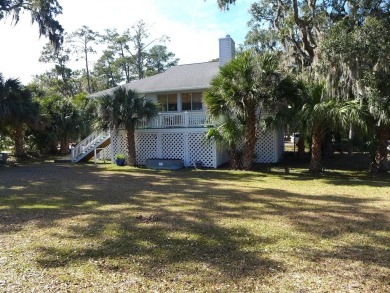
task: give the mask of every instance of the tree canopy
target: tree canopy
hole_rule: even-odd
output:
[[[160,73],[169,67],[177,64],[178,60],[173,53],[168,51],[164,43],[170,39],[164,35],[158,38],[150,38],[150,32],[147,24],[142,20],[135,23],[131,28],[126,30],[121,34],[115,29],[107,29],[105,34],[103,34],[103,40],[107,47],[104,56],[100,59],[99,68],[100,72],[106,74],[105,65],[111,69],[108,72],[116,71],[120,73],[121,79],[114,82],[119,83],[124,79],[127,83],[132,80],[137,79],[141,79],[149,75]],[[115,75],[110,73],[111,83]],[[107,58],[112,58],[111,60]]]
[[[1,73],[0,76],[0,133],[8,133],[14,142],[15,156],[25,156],[25,151],[24,144],[25,138],[24,133],[26,124],[32,126],[37,125],[39,110],[38,104],[32,100],[32,95],[29,89],[23,86],[18,79],[12,79],[4,80]]]
[[[258,52],[271,51],[282,51],[281,62],[285,71],[292,73],[308,82],[314,82],[324,85],[324,95],[338,103],[346,103],[350,100],[357,100],[361,108],[367,106],[371,115],[366,122],[367,125],[377,125],[369,133],[370,139],[380,145],[377,150],[375,163],[378,169],[385,169],[386,161],[385,140],[389,138],[388,119],[386,108],[388,104],[386,91],[383,86],[386,82],[386,75],[389,71],[390,39],[389,21],[390,17],[390,3],[386,0],[350,1],[338,1],[263,0],[252,3],[250,11],[253,17],[249,23],[251,29],[246,38],[246,46]],[[350,124],[349,131],[349,140],[353,140],[353,129]]]
[[[57,0],[0,0],[0,20],[11,16],[14,23],[18,23],[21,13],[28,10],[31,14],[31,19],[33,23],[37,23],[39,27],[39,35],[48,37],[51,43],[54,44],[55,48],[59,48],[63,41],[63,29],[59,22],[55,18],[60,14],[62,14],[62,8]]]
[[[89,54],[96,54],[96,52],[92,45],[95,45],[99,43],[100,35],[88,27],[84,25],[84,26],[68,35],[68,41],[72,46],[73,52],[77,54],[81,59],[84,59],[85,63],[86,76],[87,80],[87,90],[90,95],[92,93],[91,84],[90,72],[88,58]]]
[[[229,9],[230,5],[235,3],[237,1],[235,0],[217,0],[218,5],[220,9]]]

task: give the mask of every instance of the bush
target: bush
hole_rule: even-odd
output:
[[[126,158],[124,154],[117,154],[115,157],[115,159],[124,160]]]

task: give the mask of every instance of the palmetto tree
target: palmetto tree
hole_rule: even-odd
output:
[[[139,96],[137,92],[133,90],[127,90],[123,87],[119,87],[114,91],[112,95],[106,95],[101,98],[99,102],[98,113],[98,118],[99,120],[98,125],[103,128],[117,129],[120,125],[124,126],[126,132],[127,150],[127,162],[131,167],[136,165],[135,133],[137,123],[144,119],[150,119],[156,116],[158,112],[158,106],[154,103]]]
[[[229,153],[231,161],[231,167],[236,170],[240,168],[241,159],[241,155],[239,149],[240,145],[240,141],[242,141],[243,131],[242,124],[235,120],[233,115],[229,116],[225,116],[222,124],[215,128],[210,129],[207,134],[207,139],[214,139],[218,143],[227,146]]]
[[[312,134],[312,150],[309,170],[314,173],[322,172],[322,145],[325,133],[331,129],[335,130],[341,127],[346,127],[352,123],[362,127],[364,127],[364,111],[362,110],[358,101],[340,101],[333,99],[327,99],[325,92],[325,86],[321,83],[307,83],[306,96],[303,97],[304,101],[300,109],[296,112],[294,117],[295,125],[301,125],[301,129],[306,129]]]
[[[281,80],[273,95],[273,99],[269,101],[268,107],[272,114],[265,118],[265,125],[268,129],[285,127],[287,124],[291,131],[298,132],[300,135],[297,145],[298,149],[298,159],[302,160],[305,156],[305,140],[307,129],[306,121],[296,121],[294,118],[305,102],[306,92],[306,88],[302,79],[293,79],[290,75]]]
[[[0,72],[0,126],[1,124],[4,128],[4,124],[8,121],[11,114],[10,112],[9,103],[9,95],[13,92],[19,91],[20,89],[20,82],[16,79],[12,79],[4,80],[3,76]]]
[[[49,107],[51,118],[52,128],[60,144],[60,154],[65,155],[69,153],[69,144],[73,136],[80,134],[83,127],[83,122],[82,111],[74,104],[70,98],[56,98]]]
[[[4,80],[2,75],[0,73],[0,126],[2,130],[9,129],[10,133],[15,145],[15,156],[21,156],[25,155],[24,142],[24,132],[26,124],[33,125],[37,123],[39,112],[39,108],[37,104],[33,102],[31,93],[27,88],[23,87],[18,79],[12,79]]]
[[[243,169],[247,170],[251,168],[253,161],[255,146],[257,138],[258,123],[260,118],[259,112],[262,104],[266,104],[272,97],[281,77],[277,72],[277,60],[275,55],[267,54],[261,55],[257,58],[248,51],[239,55],[234,59],[220,68],[219,75],[212,80],[210,89],[205,93],[205,101],[210,112],[215,117],[225,117],[233,115],[235,117],[234,121],[242,124],[244,133],[244,145],[242,161],[242,165]]]

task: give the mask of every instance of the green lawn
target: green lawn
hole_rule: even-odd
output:
[[[390,180],[388,175],[374,177],[360,171],[330,171],[321,177],[312,177],[300,169],[290,169],[287,175],[284,169],[275,167],[265,172],[236,172],[225,170],[202,170],[160,171],[103,165],[38,163],[32,164],[0,167],[0,291],[15,292],[282,292],[390,292]]]

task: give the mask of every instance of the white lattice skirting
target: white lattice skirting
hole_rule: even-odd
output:
[[[137,156],[136,160],[138,165],[145,165],[147,159],[151,158],[174,159],[181,159],[186,167],[191,166],[197,161],[202,161],[203,166],[215,168],[229,161],[228,153],[225,148],[218,145],[213,141],[209,142],[205,138],[208,128],[181,128],[177,129],[141,129],[136,131],[136,150]],[[260,133],[256,145],[254,162],[262,163],[271,163],[278,162],[281,158],[284,148],[283,129],[276,131],[272,131],[264,133]],[[119,130],[116,135],[112,134],[111,139],[112,145],[107,147],[104,153],[106,158],[113,159],[113,154],[126,153],[126,142],[124,130]]]
[[[275,163],[281,160],[284,150],[284,132],[282,128],[278,130],[268,131],[259,133],[255,149],[255,156],[254,161],[258,163]]]
[[[207,128],[186,128],[184,129],[143,129],[137,130],[135,140],[136,142],[137,164],[141,165],[145,165],[147,159],[151,158],[174,159],[179,159],[183,160],[185,166],[193,166],[194,162],[201,161],[205,167],[211,167],[215,168],[220,165],[228,162],[228,157],[222,154],[227,152],[216,145],[214,141],[209,142],[205,137],[208,130]],[[125,130],[119,130],[117,135],[112,135],[112,149],[114,154],[121,153],[126,153]],[[106,151],[106,157],[111,157],[111,151]]]

